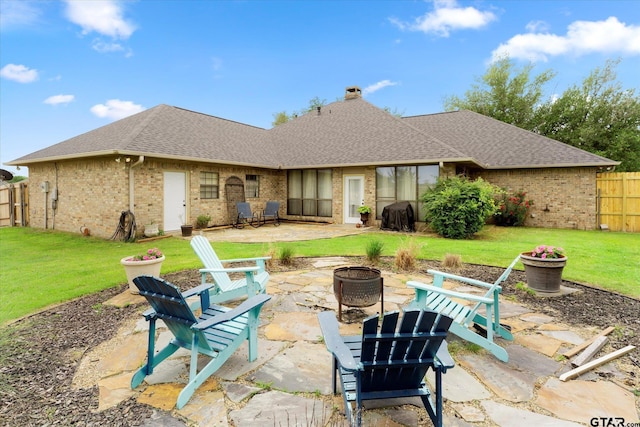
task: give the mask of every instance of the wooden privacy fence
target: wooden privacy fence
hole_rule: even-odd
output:
[[[5,185],[0,187],[0,226],[27,226],[29,221],[28,212],[28,184],[23,181],[18,183]]]
[[[623,172],[621,173],[601,173],[597,174],[597,226],[607,225],[609,230],[614,231],[640,232],[640,172]]]

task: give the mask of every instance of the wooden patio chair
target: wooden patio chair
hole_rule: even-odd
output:
[[[179,349],[184,348],[191,351],[189,380],[178,396],[176,406],[179,410],[187,403],[197,388],[219,369],[244,341],[248,340],[249,350],[249,361],[254,361],[258,356],[257,341],[257,330],[259,313],[264,303],[271,298],[266,295],[257,295],[247,300],[234,309],[210,304],[208,290],[211,285],[201,285],[183,293],[174,285],[162,279],[151,276],[143,275],[135,278],[134,283],[138,288],[141,295],[145,297],[152,307],[142,314],[149,323],[147,362],[134,375],[131,381],[131,389],[136,388],[156,367]],[[156,323],[158,319],[162,320],[174,337],[163,349],[156,353],[155,348]],[[186,298],[199,295],[202,315],[197,317],[187,303]],[[201,353],[211,359],[198,373],[198,357]]]
[[[235,228],[243,228],[246,223],[253,227],[256,228],[260,226],[260,218],[251,211],[250,203],[246,202],[239,202],[236,204],[238,213],[236,221],[234,225]]]
[[[455,320],[449,331],[461,338],[476,344],[488,350],[500,360],[506,362],[508,361],[508,354],[505,349],[494,342],[494,337],[498,336],[510,341],[514,338],[509,329],[500,323],[499,295],[502,289],[501,285],[508,277],[519,258],[519,254],[507,268],[493,284],[469,278],[433,270],[428,270],[429,274],[434,276],[432,285],[410,280],[407,285],[415,289],[416,297],[409,307],[429,309],[450,316]],[[443,289],[444,279],[454,280],[469,285],[477,286],[484,293],[480,295]],[[469,329],[475,324],[481,328]],[[480,310],[484,308],[484,313]]]
[[[220,260],[207,238],[203,236],[194,236],[191,241],[191,246],[205,267],[199,270],[202,284],[206,284],[209,275],[213,281],[210,291],[210,298],[212,302],[218,303],[248,296],[265,293],[270,276],[265,267],[265,261],[272,257],[263,257]],[[233,268],[224,268],[223,263],[251,263],[255,265]],[[244,273],[245,277],[240,279],[232,280],[228,273]]]
[[[454,367],[454,362],[448,352],[445,337],[452,321],[450,317],[426,310],[409,309],[405,310],[401,319],[397,311],[385,314],[378,329],[379,315],[374,315],[364,320],[362,334],[357,336],[340,336],[338,322],[333,312],[323,312],[318,315],[320,325],[326,346],[333,356],[332,382],[334,395],[337,391],[335,378],[339,374],[347,419],[352,427],[362,425],[363,401],[367,400],[419,396],[435,426],[442,427],[442,375],[448,369]],[[435,397],[431,392],[424,379],[429,367],[435,371]],[[355,407],[351,407],[351,402],[355,402]]]
[[[273,221],[274,226],[280,226],[280,221],[278,212],[280,203],[276,201],[268,201],[265,208],[262,213],[261,219],[263,226],[268,221]]]

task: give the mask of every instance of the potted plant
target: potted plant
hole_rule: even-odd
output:
[[[141,275],[151,275],[159,278],[162,263],[166,258],[158,248],[152,248],[141,254],[126,257],[121,259],[120,263],[124,267],[129,285],[130,292],[134,294],[139,293],[137,288],[133,282],[133,279]]]
[[[530,251],[524,252],[519,256],[524,266],[528,287],[536,291],[544,293],[555,293],[560,292],[561,280],[563,269],[565,267],[567,259],[563,249],[559,247],[544,245],[540,245]]]
[[[147,237],[154,237],[159,235],[159,229],[158,224],[157,224],[153,221],[149,224],[144,226],[144,236]]]
[[[181,229],[182,235],[183,237],[187,237],[192,235],[193,228],[193,224],[187,224],[185,223],[183,215],[179,215],[181,222]]]
[[[362,224],[366,226],[368,220],[371,212],[371,208],[370,207],[366,205],[361,205],[363,206],[359,206],[357,210],[360,214],[360,216]]]
[[[207,227],[211,218],[212,217],[209,215],[202,214],[197,217],[196,222],[196,228],[202,229]]]

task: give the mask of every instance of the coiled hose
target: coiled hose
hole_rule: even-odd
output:
[[[109,240],[120,240],[129,242],[135,240],[136,232],[136,225],[135,218],[134,214],[130,211],[122,211],[117,228]]]

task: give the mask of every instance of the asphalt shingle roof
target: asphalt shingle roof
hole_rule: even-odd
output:
[[[432,136],[446,142],[453,147],[478,160],[486,169],[529,168],[581,166],[595,166],[614,165],[618,163],[583,150],[471,111],[456,111],[451,112],[402,118],[404,121]]]
[[[35,152],[8,163],[18,165],[69,158],[88,157],[113,154],[145,156],[284,169],[370,165],[448,162],[471,162],[488,169],[546,167],[589,166],[606,166],[618,163],[536,134],[470,111],[464,111],[400,118],[374,106],[361,98],[333,102],[322,107],[319,113],[314,111],[268,130],[163,104]]]

